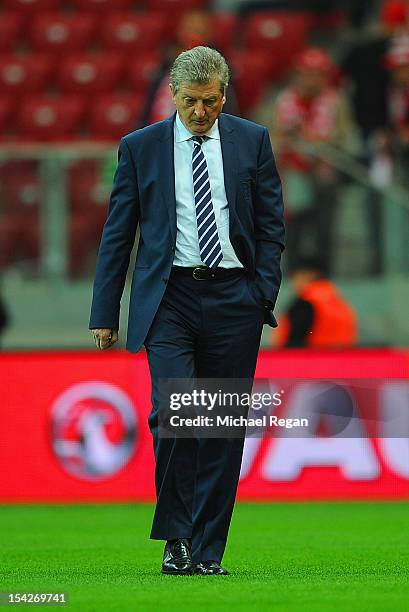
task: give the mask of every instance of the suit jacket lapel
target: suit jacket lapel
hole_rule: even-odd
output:
[[[160,170],[160,175],[159,180],[161,187],[162,195],[168,211],[171,232],[173,240],[176,241],[176,207],[175,184],[174,161],[174,146],[173,129],[176,113],[166,121],[164,126],[164,130],[159,139],[160,140],[159,161],[158,166]]]
[[[219,133],[220,133],[223,162],[224,180],[228,205],[229,205],[230,229],[231,229],[235,211],[237,187],[237,177],[238,159],[237,154],[238,144],[236,141],[234,129],[232,129],[228,123],[227,117],[222,114],[219,117]]]

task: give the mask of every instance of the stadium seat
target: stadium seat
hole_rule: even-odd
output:
[[[113,0],[92,0],[71,0],[71,2],[74,6],[80,10],[89,12],[98,11],[103,11],[112,10],[114,5],[114,10],[127,10],[131,8],[134,3],[134,0]]]
[[[98,246],[103,226],[106,219],[109,193],[101,180],[101,163],[94,160],[83,160],[73,164],[68,172],[68,196],[70,209],[69,232],[69,265],[70,277],[80,277],[88,272],[86,262],[90,255],[95,256],[94,251]]]
[[[26,92],[36,92],[44,89],[48,83],[53,70],[53,62],[47,55],[41,54],[33,54],[24,58],[8,55],[0,55],[0,93],[19,94]]]
[[[1,165],[0,177],[1,193],[1,205],[3,212],[25,213],[29,210],[38,209],[41,201],[40,186],[38,175],[38,166],[37,162],[29,160],[21,160],[16,161],[8,161]]]
[[[0,14],[0,52],[15,50],[20,40],[24,23],[23,17],[19,14],[9,12],[11,13],[4,13]]]
[[[235,89],[238,99],[240,111],[244,113],[248,112],[259,103],[270,82],[270,60],[267,54],[262,51],[234,51],[229,56],[231,64]]]
[[[123,70],[123,57],[115,53],[106,53],[104,54],[89,54],[68,56],[62,60],[58,68],[57,81],[63,91],[67,93],[87,93],[92,94],[112,90],[117,84]]]
[[[21,12],[28,13],[32,13],[36,12],[39,13],[45,11],[54,10],[58,10],[61,6],[61,0],[3,0],[3,3],[6,9],[17,10]]]
[[[2,218],[0,226],[0,268],[4,268],[20,260],[38,260],[40,249],[40,226],[39,222],[41,193],[41,188],[38,176],[38,167],[36,162],[28,161],[11,161],[0,165],[0,195]]]
[[[101,140],[112,141],[116,141],[121,137],[135,129],[142,109],[143,101],[143,96],[131,95],[119,95],[112,94],[97,97],[91,107],[90,128],[92,137]]]
[[[21,137],[28,140],[35,141],[72,140],[78,137],[80,125],[84,114],[85,104],[83,98],[76,96],[59,97],[59,99],[33,96],[24,99],[17,113],[16,123]]]
[[[101,42],[108,48],[125,51],[150,51],[161,47],[164,41],[164,34],[166,27],[166,22],[165,17],[161,15],[150,14],[128,15],[123,13],[119,14],[110,14],[109,19],[103,21],[101,32]]]
[[[101,171],[101,162],[93,159],[88,159],[73,163],[68,172],[68,189],[70,208],[71,212],[76,211],[87,212],[97,209],[104,208],[108,201],[109,194],[102,188]]]
[[[160,58],[159,54],[155,52],[150,52],[152,53],[139,54],[135,57],[130,59],[126,72],[127,81],[133,92],[144,93],[149,85],[160,63]]]
[[[285,66],[289,64],[291,60],[305,45],[309,33],[314,23],[313,17],[308,13],[264,11],[250,16],[244,23],[243,42],[245,48],[255,50],[262,50],[269,55],[272,69],[278,72],[280,65]]]
[[[84,50],[92,41],[96,26],[96,18],[88,14],[65,15],[51,14],[44,14],[34,18],[29,31],[29,39],[34,49],[50,53],[59,52],[72,52]]]

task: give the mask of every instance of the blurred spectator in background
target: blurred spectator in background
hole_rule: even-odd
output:
[[[407,0],[387,0],[381,7],[379,28],[368,36],[355,42],[346,54],[342,63],[342,69],[350,84],[355,118],[361,132],[363,148],[362,157],[363,162],[368,165],[371,181],[376,188],[386,188],[393,182],[394,168],[394,148],[390,132],[391,123],[390,84],[390,73],[385,58],[395,37],[405,31],[408,27],[409,7]],[[366,206],[366,213],[370,244],[372,254],[370,272],[378,276],[382,271],[382,255],[380,247],[382,234],[382,196],[375,190],[369,191]]]
[[[343,297],[333,283],[324,276],[320,261],[311,259],[300,263],[290,272],[290,280],[296,296],[285,313],[279,320],[279,326],[272,336],[272,344],[279,348],[301,347],[318,348],[350,348],[356,346],[358,334],[357,317],[353,308]]]
[[[393,36],[398,34],[407,28],[408,20],[408,3],[403,0],[389,0],[383,6],[381,13],[381,22],[375,33],[362,40],[361,35],[347,52],[341,65],[343,73],[349,78],[352,89],[352,98],[355,117],[365,141],[377,130],[386,128],[389,122],[387,96],[389,81],[389,75],[384,59]]]
[[[224,11],[238,11],[243,15],[257,11],[269,11],[273,10],[284,11],[307,11],[315,13],[329,13],[341,10],[347,12],[352,22],[356,25],[360,25],[364,20],[369,11],[378,0],[339,0],[213,0],[212,4],[213,10]]]
[[[212,46],[212,16],[208,11],[194,10],[183,13],[176,30],[174,39],[164,50],[162,63],[157,72],[148,90],[140,121],[140,127],[168,118],[175,110],[169,86],[169,70],[175,59],[182,51],[198,46]],[[233,84],[229,84],[229,94],[224,107],[224,112],[232,114],[238,114],[238,106]]]
[[[328,53],[322,49],[310,47],[303,51],[297,59],[295,72],[289,85],[279,94],[270,114],[271,138],[279,154],[280,169],[286,186],[287,218],[287,263],[291,268],[300,258],[319,254],[322,258],[322,266],[328,271],[332,269],[333,238],[333,226],[337,200],[336,189],[337,176],[335,170],[325,161],[325,157],[312,155],[301,149],[300,145],[318,145],[322,143],[331,144],[338,148],[347,148],[353,130],[347,100],[333,85],[335,68]]]
[[[212,5],[213,9],[217,11],[237,11],[244,17],[249,14],[259,11],[269,11],[273,10],[284,11],[306,11],[318,14],[327,14],[342,11],[347,15],[351,24],[359,28],[364,22],[371,10],[373,10],[378,0],[271,0],[213,0]]]
[[[403,36],[395,39],[386,56],[386,62],[387,66],[391,72],[391,81],[388,93],[388,104],[390,116],[390,121],[397,149],[400,167],[403,170],[399,177],[408,184],[409,150],[409,36]]]

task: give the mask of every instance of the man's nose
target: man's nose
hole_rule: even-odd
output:
[[[195,106],[195,115],[199,118],[203,118],[205,115],[205,109],[203,103],[204,102],[198,101]]]

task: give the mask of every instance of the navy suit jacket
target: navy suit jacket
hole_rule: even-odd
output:
[[[174,258],[176,235],[176,204],[175,197],[173,117],[133,132],[121,139],[118,155],[118,165],[98,255],[89,328],[119,328],[120,303],[138,224],[141,230],[132,282],[126,348],[135,353],[142,346],[165,291]],[[280,259],[284,244],[283,203],[280,179],[275,164],[267,129],[250,121],[223,113],[218,117],[222,151],[224,179],[229,209],[230,241],[253,282],[256,297],[262,302],[271,301],[271,309],[265,310],[265,322],[274,327],[277,325],[272,310],[276,301],[281,280]]]

